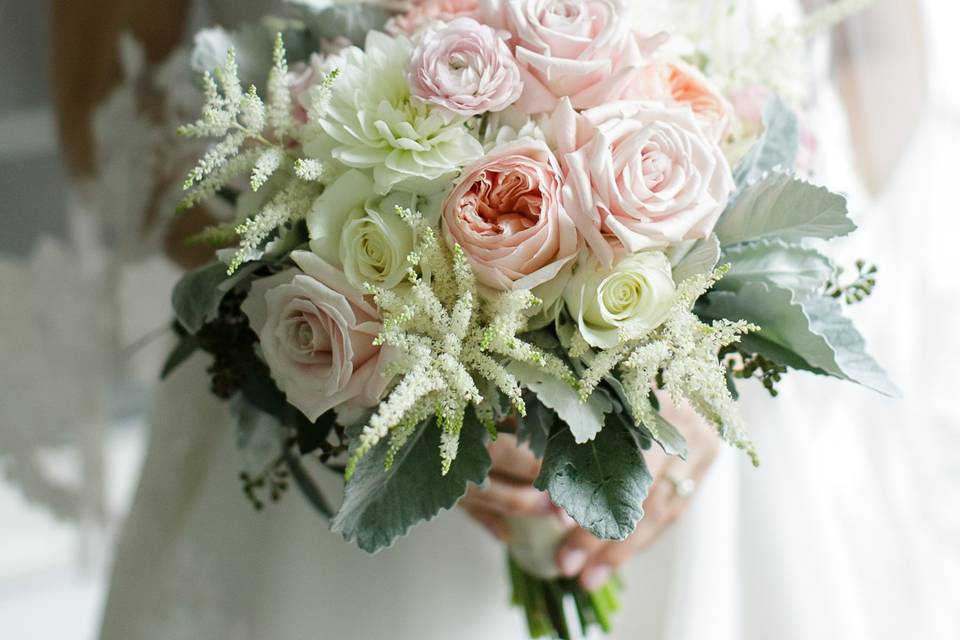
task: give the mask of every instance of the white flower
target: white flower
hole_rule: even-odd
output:
[[[408,192],[394,191],[385,196],[378,195],[373,180],[365,173],[350,169],[330,184],[316,201],[307,216],[311,250],[327,262],[341,269],[352,286],[361,290],[367,283],[390,290],[402,282],[409,268],[407,257],[414,249],[412,229],[396,213],[397,205],[404,209],[419,210],[417,196]]]
[[[476,160],[482,153],[482,146],[466,127],[466,119],[412,98],[406,77],[406,68],[410,60],[411,43],[404,35],[394,38],[373,30],[367,37],[365,51],[355,47],[347,48],[340,56],[339,76],[333,84],[325,115],[320,124],[325,134],[307,142],[304,147],[307,154],[321,160],[329,156],[352,168],[372,169],[378,193],[386,193],[395,187],[424,192],[435,191],[461,167]]]
[[[670,263],[665,254],[659,251],[649,251],[627,256],[616,263],[611,270],[602,269],[594,262],[580,265],[565,289],[564,296],[568,310],[577,323],[581,335],[590,346],[606,349],[617,345],[623,332],[634,335],[655,329],[666,319],[673,303],[676,289],[672,276]]]

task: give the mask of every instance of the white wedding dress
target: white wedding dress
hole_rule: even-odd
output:
[[[926,524],[932,515],[913,499],[918,481],[903,460],[914,456],[907,408],[920,415],[912,369],[898,369],[897,334],[884,326],[885,311],[898,305],[899,262],[892,258],[876,297],[855,310],[871,341],[913,401],[889,401],[836,381],[791,373],[774,402],[758,386],[744,389],[744,407],[764,463],[755,470],[740,452],[723,450],[695,497],[690,510],[652,550],[635,558],[624,570],[624,609],[617,616],[613,638],[687,640],[957,638],[957,624],[943,570],[950,561],[944,540],[933,539]],[[194,358],[160,387],[150,419],[150,440],[142,477],[128,521],[120,539],[102,629],[103,640],[375,638],[485,640],[527,637],[521,612],[510,607],[503,547],[456,509],[418,527],[389,550],[370,557],[334,535],[294,488],[278,503],[256,513],[244,496],[236,476],[240,465],[224,404],[209,394],[203,358]],[[833,186],[853,179],[838,102],[824,83],[818,133],[829,164],[820,177]],[[871,212],[863,214],[862,250],[874,260],[896,255],[890,228],[871,227]],[[213,15],[227,23],[263,11],[261,3],[220,0]],[[762,0],[767,10],[798,11],[792,0]],[[329,476],[328,488],[335,491],[336,479]]]

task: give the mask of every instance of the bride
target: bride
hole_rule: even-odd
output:
[[[509,534],[504,516],[548,512],[550,502],[529,485],[537,463],[503,442],[492,450],[497,472],[483,489],[472,488],[460,506],[376,556],[368,556],[333,535],[307,503],[292,493],[260,514],[245,500],[235,476],[241,466],[225,405],[206,391],[205,362],[197,356],[161,385],[150,416],[150,441],[139,489],[119,543],[101,632],[104,639],[151,638],[524,638],[522,614],[506,606],[509,597],[502,539]],[[827,381],[794,375],[785,380],[779,402],[765,402],[762,390],[744,389],[744,405],[766,464],[754,471],[732,451],[721,450],[694,419],[683,419],[691,449],[690,461],[651,460],[657,480],[644,507],[647,515],[634,535],[624,542],[603,542],[574,527],[557,553],[558,568],[591,588],[619,570],[627,586],[613,637],[678,639],[947,637],[951,622],[927,556],[915,555],[909,567],[902,560],[919,549],[916,532],[898,522],[903,513],[884,501],[886,485],[871,485],[870,468],[841,476],[856,482],[838,491],[832,480],[847,462],[831,449],[840,447],[857,465],[866,458],[850,452],[860,446],[863,409],[876,401],[848,392],[843,401],[831,401],[837,390]],[[163,60],[195,25],[212,21],[230,27],[276,8],[256,0],[212,0],[200,7],[185,1],[142,0],[108,15],[106,7],[58,5],[55,23],[62,53],[74,42],[99,56],[100,66],[57,55],[62,125],[68,160],[79,177],[93,173],[95,140],[89,125],[92,109],[114,81],[117,59],[112,52],[119,25],[136,35],[150,64]],[[734,41],[750,38],[755,20],[778,16],[787,23],[799,23],[802,10],[794,0],[690,1],[666,3],[660,19],[650,12],[651,31],[684,19],[690,33],[708,33]],[[816,85],[815,131],[824,132],[820,151],[833,181],[855,185],[839,99],[828,84],[825,71]],[[169,254],[188,266],[205,257],[183,249],[178,240],[191,232],[178,221],[169,232]],[[326,489],[335,492],[336,478],[329,477]],[[811,50],[824,54],[824,41]]]

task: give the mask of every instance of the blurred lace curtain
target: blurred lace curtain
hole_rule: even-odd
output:
[[[110,495],[112,484],[108,442],[120,423],[137,424],[163,352],[160,336],[168,316],[165,296],[131,295],[147,286],[152,291],[168,290],[177,273],[159,254],[161,227],[150,227],[144,218],[155,156],[141,152],[164,144],[168,133],[142,120],[136,110],[137,87],[142,88],[144,60],[134,43],[124,43],[125,85],[113,93],[99,119],[103,141],[117,145],[99,153],[100,179],[69,185],[59,161],[46,68],[48,4],[0,0],[0,181],[0,448],[0,465],[8,483],[30,501],[77,525],[74,560],[78,566],[93,566],[104,549],[109,530],[122,515],[122,500]],[[955,137],[960,121],[960,97],[955,79],[960,57],[955,33],[960,8],[948,0],[880,0],[834,33],[834,76],[849,111],[859,170],[876,203],[888,202],[904,164],[918,161],[910,152],[938,127],[950,126]],[[172,94],[165,105],[171,115],[190,112],[191,94]],[[946,213],[918,208],[901,213],[935,227]],[[917,200],[927,207],[956,207],[956,200]],[[942,169],[935,177],[947,186],[957,182]],[[903,349],[934,348],[918,340]],[[935,387],[922,394],[926,399],[942,389]],[[947,295],[934,285],[930,296]],[[887,362],[899,379],[897,363]],[[826,4],[808,1],[809,9]],[[113,171],[127,177],[110,179]]]

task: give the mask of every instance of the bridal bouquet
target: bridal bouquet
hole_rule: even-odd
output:
[[[685,439],[659,412],[658,396],[690,405],[728,442],[758,461],[737,408],[735,378],[758,378],[771,392],[787,369],[800,369],[894,392],[840,307],[867,295],[874,284],[874,269],[862,265],[855,279],[842,285],[820,242],[853,232],[844,197],[808,182],[795,171],[808,137],[794,108],[763,86],[750,89],[766,101],[750,116],[710,77],[710,60],[695,50],[674,54],[666,34],[648,34],[621,0],[424,0],[399,11],[366,5],[321,5],[304,0],[290,4],[290,15],[230,33],[214,30],[199,35],[193,61],[204,73],[205,106],[199,120],[180,129],[184,137],[217,139],[187,177],[185,208],[210,197],[229,204],[229,218],[195,238],[219,245],[218,260],[183,277],[173,295],[181,340],[166,366],[168,372],[198,348],[211,354],[212,389],[231,402],[244,459],[243,488],[258,507],[294,482],[345,538],[371,553],[388,546],[415,524],[455,505],[470,483],[483,483],[491,464],[484,444],[503,431],[513,431],[544,463],[535,485],[584,528],[601,538],[623,539],[636,528],[651,479],[643,453],[655,445],[670,455],[685,456]],[[609,627],[617,582],[592,593],[536,569],[517,551],[510,558],[515,602],[525,608],[532,635],[571,635],[563,601],[573,600],[580,625]],[[334,511],[312,479],[317,462],[344,475],[343,503]]]

